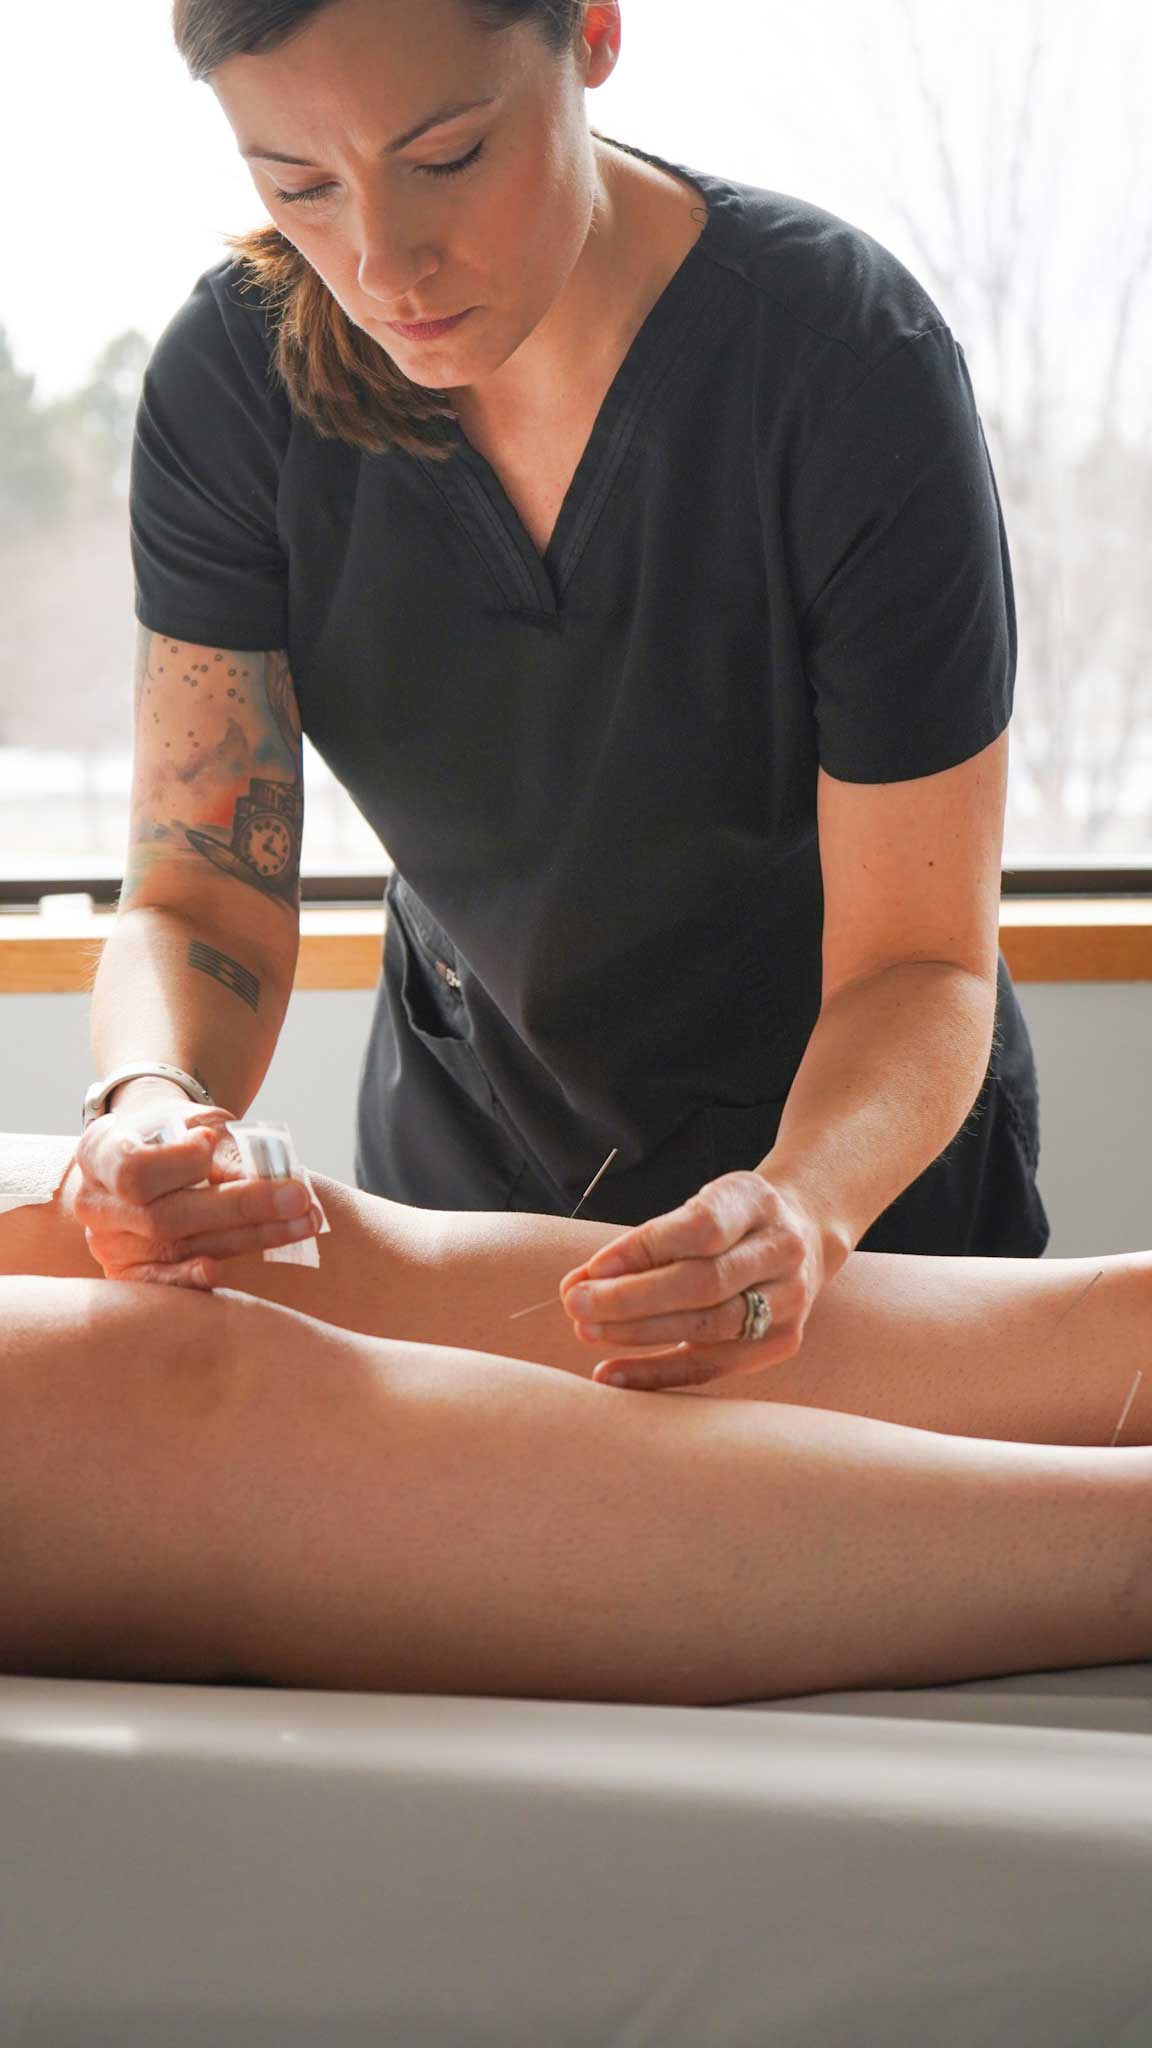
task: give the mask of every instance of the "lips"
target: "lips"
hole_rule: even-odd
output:
[[[434,339],[460,325],[472,309],[468,309],[456,315],[410,323],[394,321],[387,322],[390,330],[405,338],[416,340]]]

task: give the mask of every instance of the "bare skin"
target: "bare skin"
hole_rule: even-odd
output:
[[[7,1330],[0,1465],[6,1563],[0,1607],[3,1668],[61,1675],[187,1678],[247,1676],[282,1685],[700,1703],[1136,1659],[1152,1655],[1152,1451],[1040,1447],[942,1435],[801,1407],[618,1393],[492,1355],[357,1337],[246,1297],[26,1278],[0,1287]]]
[[[1086,1260],[958,1259],[855,1252],[819,1299],[798,1357],[677,1392],[678,1397],[805,1404],[928,1430],[1022,1442],[1107,1446],[1137,1369],[1145,1361],[1152,1290],[1152,1254],[1128,1253]],[[212,1261],[218,1283],[359,1334],[497,1353],[590,1379],[602,1354],[564,1311],[559,1284],[619,1234],[612,1225],[547,1217],[418,1211],[317,1176],[313,1177],[330,1225],[317,1271],[270,1263],[251,1255]],[[100,1277],[73,1212],[81,1176],[73,1166],[54,1205],[0,1215],[0,1272]],[[268,1184],[238,1182],[216,1191],[236,1216],[270,1213]],[[1152,1365],[1126,1419],[1123,1442],[1152,1442]],[[151,1205],[175,1239],[205,1196],[190,1188]],[[261,1225],[270,1244],[310,1232],[303,1219],[298,1225]],[[516,1312],[546,1300],[551,1304],[524,1318]]]
[[[594,1362],[557,1308],[509,1326],[509,1311],[542,1296],[608,1236],[606,1225],[412,1212],[319,1182],[332,1227],[318,1273],[256,1263],[236,1279],[267,1297],[35,1277],[0,1280],[6,1344],[0,1376],[0,1511],[7,1567],[0,1596],[0,1665],[9,1670],[116,1676],[252,1677],[278,1684],[713,1703],[863,1685],[932,1683],[991,1673],[1140,1659],[1152,1655],[1152,1466],[1146,1401],[1134,1404],[1120,1450],[1106,1447],[1149,1326],[1152,1260],[952,1261],[855,1254],[819,1302],[802,1360],[688,1394],[635,1394],[584,1383]],[[68,1186],[55,1206],[0,1218],[0,1266],[77,1272],[88,1256],[67,1211]],[[534,1362],[500,1356],[510,1334]],[[276,1305],[296,1299],[332,1321]]]

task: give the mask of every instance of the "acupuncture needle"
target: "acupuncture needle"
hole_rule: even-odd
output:
[[[1143,1374],[1142,1368],[1136,1374],[1111,1440],[1110,1447],[1115,1447],[1119,1436],[1131,1408]]]
[[[568,1220],[574,1220],[597,1186],[616,1157],[619,1147],[614,1147],[584,1192]],[[559,1305],[558,1298],[554,1293],[545,1300],[516,1312],[510,1316],[508,1320],[519,1320],[552,1305]]]
[[[1058,1317],[1054,1328],[1058,1327],[1083,1301],[1103,1276],[1105,1269],[1100,1269],[1082,1291],[1062,1314]]]
[[[1136,1374],[1123,1407],[1109,1446],[1115,1447],[1131,1408],[1143,1375],[1142,1368]],[[1057,1320],[1056,1328],[1078,1307],[1102,1277],[1105,1269],[1100,1269],[1076,1298]]]
[[[1123,1407],[1109,1446],[1115,1447],[1136,1395],[1143,1373],[1141,1368],[1136,1374]],[[1100,1269],[1076,1298],[1057,1320],[1056,1328],[1078,1307],[1102,1277],[1105,1269]]]

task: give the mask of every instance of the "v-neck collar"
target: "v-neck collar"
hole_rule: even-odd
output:
[[[456,425],[452,455],[445,461],[422,460],[422,466],[468,531],[507,607],[555,623],[576,569],[609,497],[643,415],[658,391],[671,385],[724,318],[737,285],[731,273],[713,263],[733,203],[739,205],[739,193],[726,181],[681,167],[627,144],[614,145],[697,188],[708,210],[703,229],[641,323],[603,399],[585,447],[571,479],[546,550],[541,555],[491,464]]]

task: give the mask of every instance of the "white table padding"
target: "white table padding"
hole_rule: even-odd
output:
[[[474,2048],[1032,2048],[1148,2048],[1152,2040],[1152,1664],[906,1692],[832,1695],[757,1708],[700,1710],[0,1679],[0,2041],[4,2048]]]

